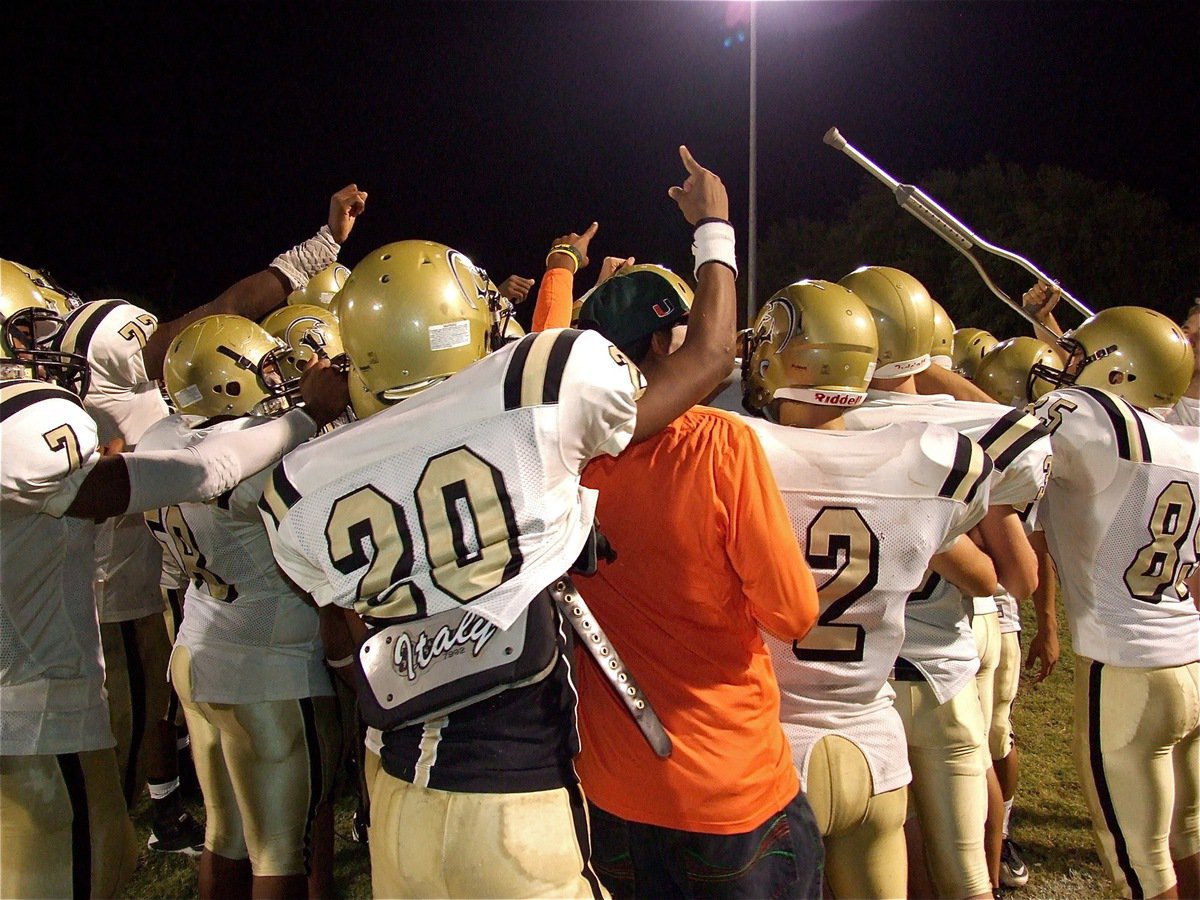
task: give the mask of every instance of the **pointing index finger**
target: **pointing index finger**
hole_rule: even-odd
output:
[[[589,240],[594,237],[598,229],[598,222],[593,221],[583,234],[582,237]]]
[[[694,174],[700,171],[703,171],[703,167],[694,159],[685,145],[680,145],[679,150],[681,159],[685,167],[690,173]]]

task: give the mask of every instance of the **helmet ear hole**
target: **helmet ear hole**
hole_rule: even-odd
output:
[[[241,385],[236,382],[229,382],[226,386],[226,394],[233,397],[239,396],[241,392]]]

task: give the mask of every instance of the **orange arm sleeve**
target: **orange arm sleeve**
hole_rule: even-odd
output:
[[[567,268],[553,267],[546,270],[537,291],[537,298],[530,331],[537,332],[554,328],[570,327],[573,301],[573,274]]]

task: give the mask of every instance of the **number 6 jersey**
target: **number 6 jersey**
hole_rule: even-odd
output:
[[[596,493],[579,485],[582,468],[594,455],[620,453],[632,436],[643,380],[636,367],[597,333],[565,329],[529,335],[396,406],[318,438],[290,453],[275,469],[260,504],[279,566],[320,605],[334,603],[375,619],[418,618],[465,606],[506,629],[540,590],[567,570],[581,551],[593,521]]]
[[[1200,615],[1183,581],[1197,565],[1197,502],[1200,498],[1200,446],[1192,428],[1169,425],[1106,392],[1092,388],[1077,387],[1052,392],[1040,400],[1034,411],[1050,429],[1055,462],[1038,515],[1059,574],[1075,652],[1105,664],[1129,667],[1163,667],[1181,665],[1200,659]]]

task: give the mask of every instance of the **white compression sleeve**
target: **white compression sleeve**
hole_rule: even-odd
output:
[[[316,235],[276,257],[269,266],[276,270],[288,281],[290,288],[294,291],[304,287],[311,277],[336,261],[341,246],[333,237],[328,225],[323,225]]]
[[[288,452],[317,433],[317,425],[303,409],[295,409],[272,421],[256,427],[213,435],[182,451],[162,451],[122,454],[129,475],[130,499],[126,513],[135,513],[186,502],[204,502],[229,490],[245,479],[275,463]]]

